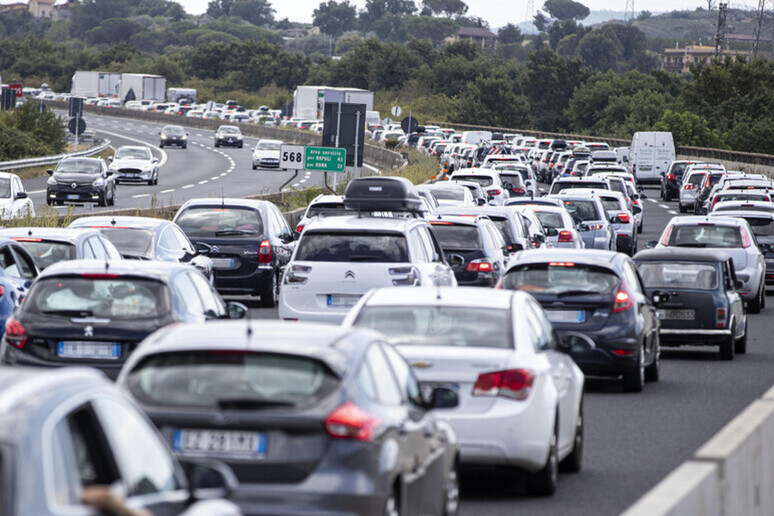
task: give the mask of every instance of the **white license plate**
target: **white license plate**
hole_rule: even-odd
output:
[[[84,341],[59,341],[57,353],[59,357],[66,358],[92,359],[109,360],[118,360],[121,356],[121,344],[117,343],[100,343]]]
[[[256,458],[262,457],[266,455],[267,442],[265,434],[252,432],[205,430],[174,430],[172,441],[172,448],[176,451],[210,454],[235,455]]]
[[[232,258],[212,258],[213,268],[236,268],[236,259]]]
[[[330,307],[344,307],[349,308],[353,307],[357,303],[361,296],[359,295],[332,295],[327,295],[327,305]]]
[[[695,318],[695,310],[685,310],[663,309],[659,309],[657,312],[660,319],[665,320],[672,320],[693,321]]]
[[[586,319],[586,314],[585,310],[547,310],[546,313],[549,320],[553,322],[572,323],[583,323]]]
[[[68,200],[78,200],[80,196],[77,194],[68,194],[67,197]]]

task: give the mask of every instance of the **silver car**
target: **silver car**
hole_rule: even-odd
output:
[[[575,221],[584,241],[586,249],[616,250],[616,234],[604,207],[596,194],[590,193],[576,193],[571,189],[554,196],[563,201],[566,208]]]
[[[707,173],[706,171],[693,171],[687,173],[685,176],[679,192],[679,209],[680,213],[686,213],[694,209],[697,193]]]
[[[582,236],[575,223],[567,210],[563,207],[541,206],[529,206],[529,210],[533,212],[547,232],[548,241],[556,248],[575,248],[579,249],[585,247]]]
[[[534,248],[534,246],[531,234],[529,230],[530,221],[516,209],[513,207],[499,207],[487,206],[475,207],[448,206],[437,209],[437,215],[474,216],[483,215],[488,217],[497,226],[507,245],[509,245],[511,253],[518,250]]]
[[[120,146],[113,157],[108,157],[109,169],[114,172],[116,185],[121,181],[136,182],[144,182],[150,185],[158,184],[159,160],[152,155],[149,147],[143,146]]]
[[[673,217],[666,227],[655,247],[687,247],[721,249],[732,257],[737,277],[743,284],[740,293],[747,306],[749,313],[759,313],[765,305],[765,266],[764,257],[756,241],[754,232],[747,221],[742,218],[735,218],[727,213],[712,213],[707,216],[695,216]]]
[[[637,237],[636,220],[634,215],[627,204],[626,199],[622,194],[616,191],[611,191],[598,194],[600,199],[604,207],[616,233],[616,250],[632,256],[637,251]]]

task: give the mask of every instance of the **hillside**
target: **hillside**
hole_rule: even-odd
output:
[[[647,19],[634,21],[634,25],[642,30],[648,38],[670,39],[708,43],[714,40],[717,20],[717,11],[709,11],[701,9],[693,11],[676,11],[655,15]],[[729,9],[727,19],[728,33],[753,35],[755,26],[755,12],[736,9]]]

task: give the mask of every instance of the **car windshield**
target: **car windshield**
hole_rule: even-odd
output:
[[[334,390],[339,381],[326,365],[312,358],[282,354],[235,351],[221,349],[209,351],[192,351],[156,354],[145,359],[128,374],[127,387],[140,402],[155,405],[200,407],[209,408],[254,409],[262,406],[305,405],[318,401]]]
[[[157,318],[166,316],[171,309],[167,287],[161,282],[144,278],[101,278],[73,276],[40,278],[32,287],[24,303],[24,310],[29,313],[39,315],[60,315],[66,317],[90,317],[126,320]]]
[[[551,194],[555,194],[564,190],[577,188],[594,189],[600,189],[607,190],[608,188],[606,183],[602,182],[578,181],[560,181],[553,184],[551,188]]]
[[[716,290],[718,283],[718,273],[716,265],[711,263],[689,262],[680,261],[654,262],[647,261],[639,264],[638,269],[646,288],[688,289],[695,290]]]
[[[558,228],[565,228],[564,220],[560,213],[553,212],[549,212],[537,210],[533,210],[538,219],[543,227]]]
[[[346,209],[343,203],[317,203],[310,206],[309,207],[305,216],[309,218],[319,216],[325,217],[326,216],[337,216],[350,215],[354,212]]]
[[[227,134],[241,134],[241,132],[239,128],[225,126],[227,127],[220,127],[219,132]]]
[[[483,308],[471,306],[364,306],[355,322],[355,326],[371,328],[384,333],[392,344],[401,345],[473,347],[514,349],[510,311],[506,309]]]
[[[592,220],[602,220],[601,214],[598,211],[596,203],[590,200],[568,200],[564,202],[565,207],[573,218],[578,218],[583,221]]]
[[[565,293],[572,293],[598,295],[613,295],[621,280],[612,270],[593,265],[589,265],[569,262],[548,262],[550,263],[527,264],[515,267],[509,270],[503,278],[503,287],[507,289],[517,289],[533,293],[561,295]]]
[[[409,261],[406,240],[404,234],[394,233],[362,232],[308,232],[303,234],[294,260],[301,261],[334,262],[380,262],[389,263]]]
[[[451,179],[454,181],[468,181],[476,183],[483,187],[487,187],[493,185],[493,180],[491,177],[479,175],[456,175]]]
[[[147,257],[151,254],[151,250],[153,241],[153,232],[149,230],[126,228],[114,228],[101,228],[102,233],[117,249],[122,256],[127,257]]]
[[[746,211],[765,212],[774,212],[774,204],[768,205],[756,205],[748,204],[750,205],[743,204],[741,205],[737,204],[725,206],[719,204],[711,211],[716,212],[729,211],[742,212]]]
[[[0,198],[11,198],[11,188],[10,179],[6,178],[0,178]]]
[[[48,241],[40,239],[19,239],[19,242],[29,253],[35,262],[41,270],[55,263],[62,261],[73,260],[77,258],[76,249],[74,245],[66,242]]]
[[[175,221],[190,238],[227,236],[232,237],[249,237],[264,234],[264,225],[260,213],[254,209],[223,206],[208,206],[206,207],[194,207],[185,209]]]
[[[674,226],[669,243],[670,246],[691,247],[732,248],[738,248],[742,245],[739,227],[729,226],[721,226],[708,223],[707,224],[691,225],[682,225]]]
[[[257,143],[256,150],[279,151],[281,147],[281,143],[271,142],[262,142]]]
[[[58,173],[78,173],[94,175],[101,173],[102,170],[99,161],[87,159],[67,159],[60,162],[55,171]]]
[[[162,133],[164,134],[173,135],[180,135],[184,134],[184,129],[180,126],[167,126],[162,129]]]
[[[119,148],[115,155],[115,159],[130,159],[151,160],[151,155],[149,149],[145,148]]]
[[[445,223],[441,221],[432,221],[431,223],[435,234],[440,244],[443,249],[481,249],[482,245],[478,227],[470,225],[461,224]]]

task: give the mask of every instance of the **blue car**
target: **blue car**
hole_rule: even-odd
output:
[[[6,321],[17,308],[27,293],[31,284],[40,272],[34,260],[22,245],[10,239],[0,237],[0,336],[4,335]]]

